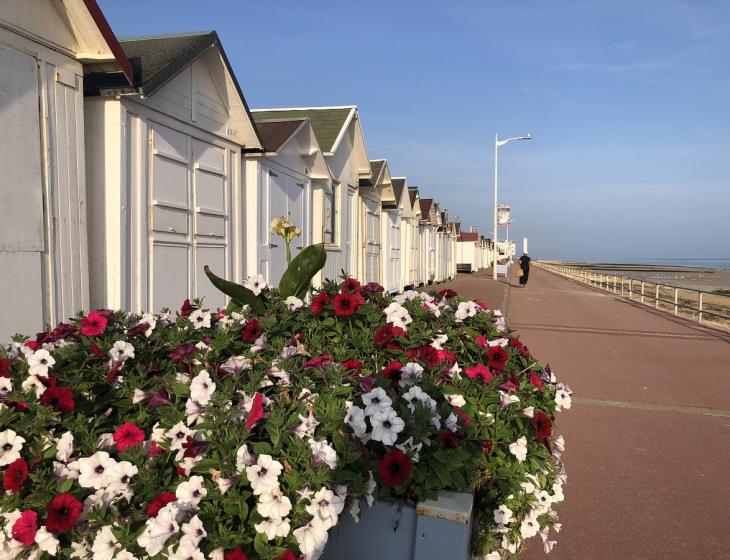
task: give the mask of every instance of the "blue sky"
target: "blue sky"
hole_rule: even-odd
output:
[[[405,175],[427,196],[433,196],[466,226],[474,225],[490,234],[494,133],[504,137],[531,132],[536,139],[500,147],[500,201],[512,204],[514,225],[510,236],[530,238],[530,253],[536,257],[610,260],[680,257],[730,257],[730,3],[725,0],[637,0],[497,2],[484,0],[359,2],[279,0],[275,2],[164,0],[100,0],[100,4],[117,36],[216,29],[221,38],[251,108],[358,104],[370,158],[388,158],[393,175]]]

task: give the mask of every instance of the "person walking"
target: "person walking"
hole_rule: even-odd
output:
[[[530,264],[531,259],[526,252],[519,258],[519,262],[522,273],[519,279],[519,283],[523,288],[526,287],[529,278]]]

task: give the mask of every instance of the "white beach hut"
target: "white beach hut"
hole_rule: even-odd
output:
[[[424,282],[421,258],[421,239],[423,235],[424,228],[421,222],[422,215],[421,212],[419,190],[417,186],[409,186],[408,190],[413,216],[413,222],[410,249],[410,267],[408,280],[408,284],[415,287],[423,284]]]
[[[316,189],[313,194],[313,242],[324,242],[327,250],[327,260],[324,270],[324,278],[338,278],[343,270],[348,274],[358,274],[358,248],[357,244],[358,220],[358,191],[359,181],[370,177],[371,171],[357,107],[353,106],[338,107],[293,108],[287,109],[261,109],[253,112],[258,120],[308,117],[333,178],[331,189]]]
[[[120,83],[130,83],[132,70],[95,0],[4,0],[0,5],[0,129],[5,140],[0,151],[0,205],[3,215],[0,225],[0,290],[5,296],[0,325],[0,343],[17,332],[32,333],[66,318],[89,306],[83,89],[86,74],[102,70],[117,73]]]
[[[403,226],[403,215],[410,203],[407,186],[406,179],[402,177],[392,178],[393,192],[393,200],[383,200],[382,237],[383,242],[382,259],[382,265],[384,273],[384,281],[383,285],[386,291],[393,293],[402,291],[404,286],[404,280],[402,260],[403,256],[403,236],[401,230]]]
[[[135,38],[119,41],[134,69],[133,85],[120,84],[111,75],[101,75],[92,81],[87,79],[86,113],[89,226],[94,235],[90,241],[91,305],[125,309],[136,312],[178,307],[185,297],[205,297],[209,307],[225,304],[225,297],[207,280],[202,267],[207,264],[220,276],[239,281],[243,274],[243,203],[241,179],[241,149],[260,151],[262,146],[242,93],[216,32]]]
[[[429,284],[436,281],[436,267],[437,263],[436,254],[436,230],[438,226],[438,221],[434,201],[431,197],[426,199],[420,198],[421,214],[421,223],[423,227],[421,234],[421,261],[423,268],[423,284]]]
[[[456,245],[456,262],[458,271],[471,273],[479,270],[482,266],[482,251],[480,245],[479,233],[475,231],[466,232],[462,231],[459,236]]]
[[[301,236],[292,242],[292,259],[304,247],[312,243],[313,235],[313,191],[331,191],[331,174],[308,118],[262,119],[254,113],[257,127],[265,149],[265,154],[248,154],[244,156],[246,194],[245,198],[246,258],[246,271],[248,275],[261,273],[271,285],[277,286],[287,265],[285,242],[270,231],[271,220],[278,217],[286,217],[300,228]]]
[[[359,270],[358,277],[365,283],[373,282],[384,285],[382,259],[382,204],[394,201],[395,197],[388,164],[386,160],[371,160],[371,178],[360,180],[359,196],[360,204],[359,218],[360,226],[358,234],[360,251]]]
[[[400,290],[414,286],[411,276],[412,262],[412,248],[414,232],[417,234],[417,227],[409,190],[407,179],[404,177],[394,181],[396,199],[400,201],[400,216],[401,220],[400,229],[401,238],[400,245]]]

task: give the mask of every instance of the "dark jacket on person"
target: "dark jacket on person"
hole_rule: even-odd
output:
[[[520,266],[523,270],[529,270],[530,266],[530,262],[531,260],[529,256],[525,254],[519,258]]]

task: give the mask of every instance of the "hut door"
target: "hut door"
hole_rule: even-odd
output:
[[[365,281],[380,283],[380,253],[381,249],[380,236],[380,214],[377,201],[366,200],[365,232],[366,252],[366,260]]]

